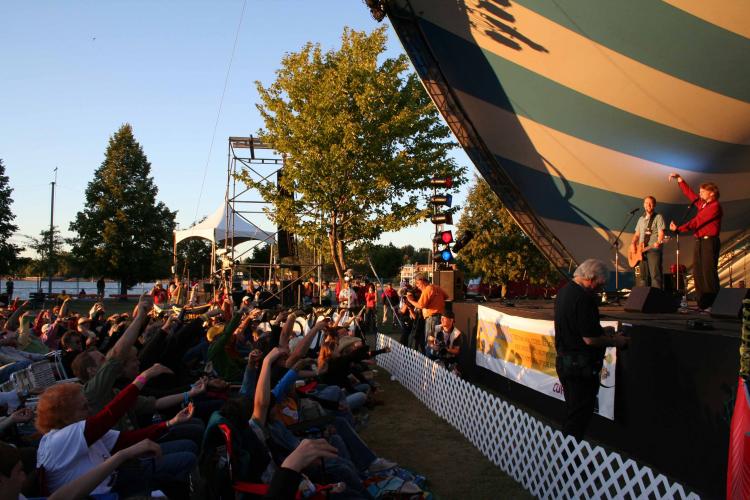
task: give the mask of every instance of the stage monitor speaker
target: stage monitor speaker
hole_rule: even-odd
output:
[[[711,316],[717,318],[737,319],[741,317],[742,305],[743,300],[750,297],[750,289],[746,288],[722,288],[717,295],[715,300],[711,307]]]
[[[659,313],[671,313],[675,312],[679,306],[679,298],[664,291],[656,288],[639,286],[632,289],[628,298],[624,306],[625,311],[630,312]]]
[[[433,272],[433,280],[434,284],[440,287],[445,293],[448,301],[462,300],[464,297],[464,291],[463,272],[456,270],[442,270]]]

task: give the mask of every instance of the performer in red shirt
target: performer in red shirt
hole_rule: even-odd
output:
[[[676,179],[680,188],[685,196],[696,206],[698,211],[696,215],[686,223],[678,227],[673,220],[670,224],[670,230],[680,232],[692,230],[695,238],[693,262],[693,274],[695,287],[698,298],[698,306],[704,310],[710,308],[720,288],[718,273],[718,260],[720,248],[720,232],[723,213],[719,200],[719,189],[715,183],[705,183],[700,185],[699,194],[695,193],[678,173],[670,173],[669,180]]]

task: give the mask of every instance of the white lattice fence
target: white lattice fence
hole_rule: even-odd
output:
[[[387,336],[378,335],[377,342],[378,348],[389,346],[392,352],[377,357],[378,364],[395,376],[398,380],[433,412],[448,422],[459,431],[490,460],[537,497],[545,499],[571,499],[588,498],[621,499],[699,499],[698,495],[687,491],[680,485],[630,459],[624,459],[618,454],[562,434],[501,399],[457,377],[415,350],[407,348]]]

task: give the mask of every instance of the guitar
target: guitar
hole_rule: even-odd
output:
[[[645,248],[642,242],[639,242],[635,248],[631,245],[629,246],[628,255],[628,262],[629,266],[633,268],[637,267],[640,262],[643,258],[643,253]]]
[[[633,268],[637,267],[639,263],[643,260],[643,254],[646,249],[641,241],[634,250],[632,246],[633,245],[629,246],[628,255],[628,264]],[[666,235],[663,239],[662,244],[666,243],[670,240],[670,236]],[[651,244],[649,247],[651,248]]]

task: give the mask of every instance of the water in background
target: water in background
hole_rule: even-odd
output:
[[[60,293],[64,290],[73,297],[77,296],[82,288],[87,294],[97,294],[96,281],[82,280],[78,281],[52,281],[52,293]],[[30,294],[37,291],[39,287],[43,292],[47,293],[48,289],[48,281],[45,279],[40,282],[32,280],[13,280],[14,285],[13,298],[18,297],[21,299],[28,299]],[[105,286],[105,298],[110,298],[110,295],[115,295],[120,293],[120,286],[119,282],[113,281],[106,281]],[[151,290],[154,285],[153,281],[145,283],[140,283],[128,290],[128,294],[141,294],[142,292]],[[6,279],[0,280],[0,293],[6,293]]]

